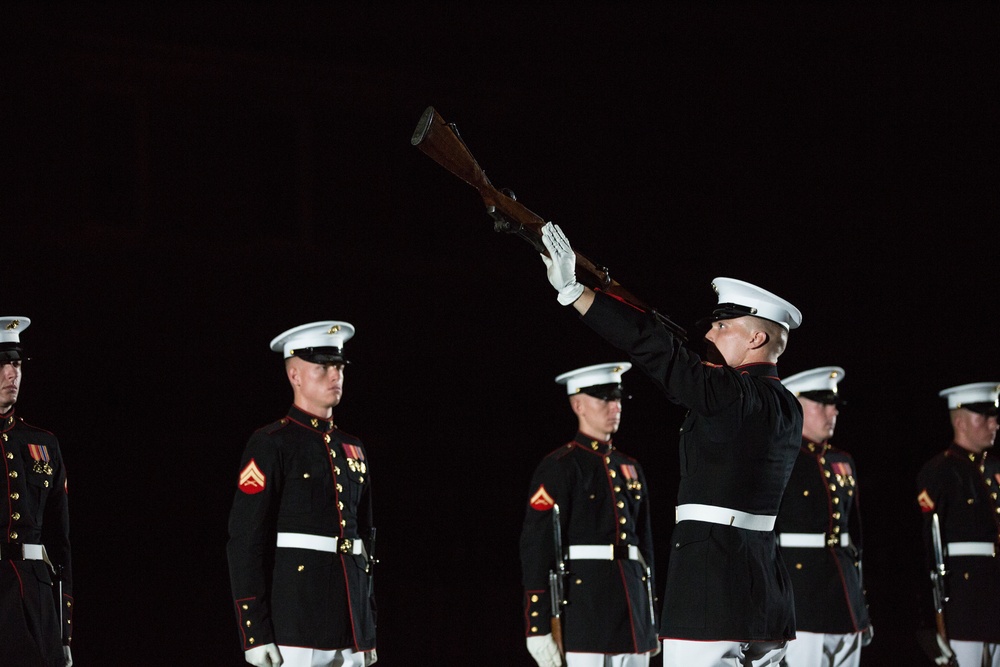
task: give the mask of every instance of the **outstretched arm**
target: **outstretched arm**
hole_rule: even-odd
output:
[[[557,299],[561,305],[572,305],[582,315],[586,314],[595,298],[594,292],[576,281],[576,255],[569,243],[567,238],[558,225],[548,222],[542,228],[542,242],[550,256],[540,255],[546,267],[549,281],[558,293]]]

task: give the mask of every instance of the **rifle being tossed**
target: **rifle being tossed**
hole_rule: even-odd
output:
[[[509,190],[501,191],[494,187],[462,139],[455,124],[445,122],[432,106],[426,108],[411,138],[411,143],[453,174],[474,187],[479,193],[494,224],[495,231],[515,234],[529,243],[539,254],[548,254],[541,241],[541,228],[546,223],[543,219],[519,203]],[[602,291],[644,311],[650,312],[665,326],[680,338],[686,340],[685,330],[632,294],[611,277],[608,268],[598,265],[579,253],[575,253],[579,283],[598,291]]]

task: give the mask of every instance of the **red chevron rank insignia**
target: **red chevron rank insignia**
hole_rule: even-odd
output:
[[[935,504],[925,488],[918,496],[918,503],[923,513],[933,512],[935,508]]]
[[[251,460],[240,473],[239,478],[239,489],[247,494],[255,494],[265,490],[266,477],[252,458]]]
[[[548,493],[544,487],[544,485],[540,485],[537,491],[530,498],[529,503],[532,508],[539,511],[546,511],[551,510],[554,504],[554,500]]]

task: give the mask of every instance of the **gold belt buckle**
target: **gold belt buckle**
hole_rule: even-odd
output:
[[[343,553],[352,553],[353,549],[353,544],[351,539],[341,539],[339,546],[339,551]]]

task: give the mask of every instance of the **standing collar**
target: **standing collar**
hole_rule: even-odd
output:
[[[605,441],[594,438],[581,432],[577,432],[574,442],[587,450],[603,455],[610,453],[615,448],[610,440]]]
[[[308,428],[321,432],[327,432],[334,429],[334,422],[332,416],[328,419],[315,416],[299,408],[293,404],[289,410],[287,417],[290,420]]]

